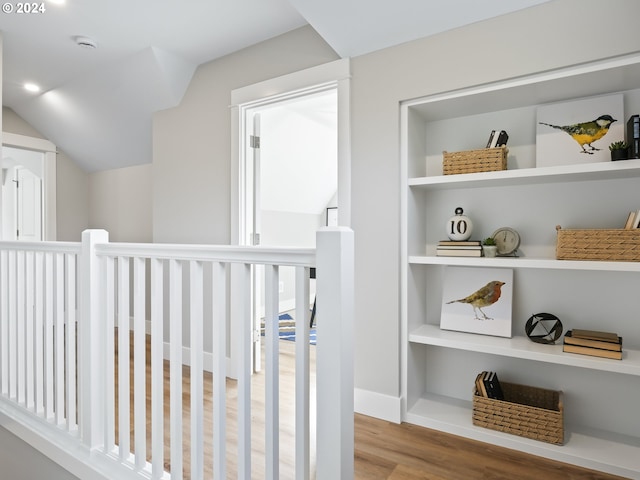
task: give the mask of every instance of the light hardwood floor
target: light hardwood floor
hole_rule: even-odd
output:
[[[355,414],[355,480],[474,480],[478,479],[513,480],[612,480],[621,478],[483,443],[408,424],[396,424],[362,415]],[[253,479],[264,479],[264,373],[252,376],[252,457]],[[280,480],[294,480],[294,410],[291,402],[285,401],[281,409],[281,463]],[[227,479],[235,479],[236,465],[236,381],[227,380]],[[295,358],[293,342],[280,341],[280,386],[281,398],[292,399],[294,387],[293,381]],[[212,479],[212,422],[211,413],[212,381],[210,373],[204,376],[205,403],[205,455],[204,478]],[[183,394],[184,408],[183,428],[184,478],[196,480],[199,476],[191,476],[189,444],[190,422],[189,368],[184,366]],[[165,393],[165,469],[170,470],[168,405],[169,399]],[[150,452],[150,401],[147,400],[147,448]],[[165,361],[165,384],[168,392],[168,365]],[[311,346],[311,360],[315,363],[315,348]],[[311,400],[316,397],[312,386]],[[312,384],[316,378],[312,375]]]

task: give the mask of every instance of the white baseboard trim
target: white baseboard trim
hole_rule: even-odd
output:
[[[358,413],[396,423],[401,423],[401,398],[356,388],[354,390],[354,408],[356,413]]]

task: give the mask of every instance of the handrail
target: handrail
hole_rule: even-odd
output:
[[[316,256],[315,249],[306,248],[273,247],[251,246],[238,246],[191,244],[163,244],[110,243],[96,245],[96,254],[100,256],[143,256],[149,258],[175,259],[189,261],[217,261],[233,263],[250,263],[291,266],[302,266],[311,267],[315,266]]]

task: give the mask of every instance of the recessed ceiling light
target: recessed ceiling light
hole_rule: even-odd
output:
[[[25,83],[24,86],[25,89],[30,92],[36,93],[40,91],[41,90],[39,86],[33,83]]]
[[[49,2],[50,3],[58,5],[62,5],[66,3],[66,0],[48,0]]]

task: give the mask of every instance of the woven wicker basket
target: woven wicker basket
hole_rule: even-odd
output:
[[[443,152],[443,171],[444,175],[468,173],[472,173],[507,170],[507,156],[508,150],[505,146],[497,148],[488,148],[455,152]]]
[[[640,229],[598,229],[566,230],[557,225],[557,235],[556,258],[560,260],[585,260],[608,261],[640,261]]]
[[[563,444],[564,434],[562,392],[504,382],[500,382],[506,400],[496,400],[478,395],[474,386],[473,405],[473,424],[479,426],[553,444]]]

